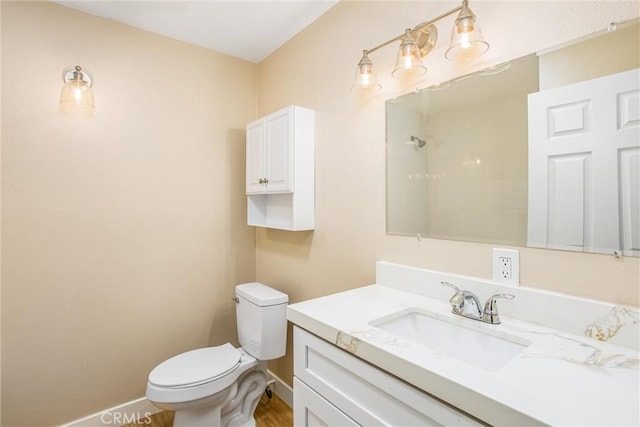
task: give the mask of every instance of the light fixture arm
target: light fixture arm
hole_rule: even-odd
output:
[[[413,33],[417,32],[430,25],[435,23],[440,20],[457,12],[463,9],[464,4],[459,6],[434,18],[429,21],[417,25],[410,31]],[[378,45],[373,48],[365,50],[369,54],[387,45],[397,41],[401,41],[405,36],[405,31],[403,33],[383,43]]]

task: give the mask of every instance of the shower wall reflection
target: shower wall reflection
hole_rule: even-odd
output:
[[[537,57],[533,55],[517,61],[500,74],[491,74],[471,77],[446,87],[403,96],[401,102],[387,101],[387,206],[393,212],[387,212],[387,231],[392,234],[414,235],[419,234],[433,238],[454,239],[464,236],[474,241],[498,242],[525,245],[527,236],[527,145],[516,142],[527,139],[527,94],[538,90]],[[422,147],[410,138],[414,135],[427,143]]]

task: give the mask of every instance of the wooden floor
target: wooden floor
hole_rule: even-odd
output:
[[[293,427],[293,416],[292,409],[275,394],[270,400],[264,393],[255,411],[256,427]],[[138,423],[128,424],[122,427],[172,427],[173,423],[174,413],[169,411],[162,411],[151,416],[149,420],[144,420]]]
[[[293,414],[292,409],[277,396],[274,393],[273,396],[270,400],[265,393],[262,397],[260,402],[255,411],[256,427],[293,427]]]

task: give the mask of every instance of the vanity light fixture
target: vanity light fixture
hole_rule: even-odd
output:
[[[361,89],[369,89],[378,90],[382,87],[377,81],[375,76],[372,71],[372,62],[368,56],[367,50],[363,50],[363,55],[357,66],[355,79],[354,83],[354,87],[357,87]]]
[[[468,57],[479,56],[485,53],[489,49],[489,44],[485,41],[479,28],[475,23],[477,18],[468,6],[468,0],[463,0],[461,9],[455,21],[455,25],[452,29],[450,46],[445,55],[447,59],[454,60]]]
[[[64,83],[61,94],[60,101],[60,107],[61,111],[69,111],[89,113],[93,112],[94,108],[94,97],[91,88],[93,84],[93,79],[89,71],[78,66],[70,67],[63,70],[62,76]]]
[[[376,90],[381,88],[375,77],[373,64],[368,55],[377,50],[393,42],[401,41],[397,58],[396,65],[391,75],[396,78],[413,78],[425,74],[428,69],[420,62],[433,48],[437,41],[437,29],[434,24],[438,21],[453,14],[458,12],[452,32],[450,48],[446,51],[445,57],[451,60],[464,59],[484,54],[488,49],[489,45],[483,38],[480,30],[476,23],[476,17],[469,7],[468,0],[462,0],[461,5],[429,21],[419,24],[412,29],[406,29],[404,33],[389,40],[371,49],[364,50],[362,58],[357,66],[355,81],[352,88],[371,90]]]
[[[421,76],[427,72],[427,68],[422,65],[420,50],[416,41],[411,33],[412,29],[406,29],[397,56],[396,65],[391,75],[395,78],[411,78]]]

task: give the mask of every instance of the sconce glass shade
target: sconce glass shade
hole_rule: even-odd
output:
[[[460,11],[452,30],[450,46],[445,54],[446,58],[450,60],[464,59],[479,56],[485,53],[488,49],[489,45],[484,39],[480,29],[476,24],[476,16],[468,6],[468,1],[464,0],[462,9]]]
[[[93,79],[87,70],[83,70],[80,66],[77,66],[64,69],[62,75],[64,83],[61,94],[60,101],[60,111],[68,111],[90,113],[94,111],[94,97],[91,88],[93,83]]]
[[[358,88],[358,89],[375,91],[380,89],[381,85],[378,83],[374,73],[373,72],[373,64],[368,55],[367,50],[363,50],[363,55],[357,66],[356,71],[355,78],[352,89]]]
[[[401,43],[396,62],[396,66],[392,72],[392,77],[400,79],[405,79],[417,77],[423,75],[427,72],[427,68],[422,65],[421,58],[420,49],[411,33],[411,29],[406,29],[404,37]]]

